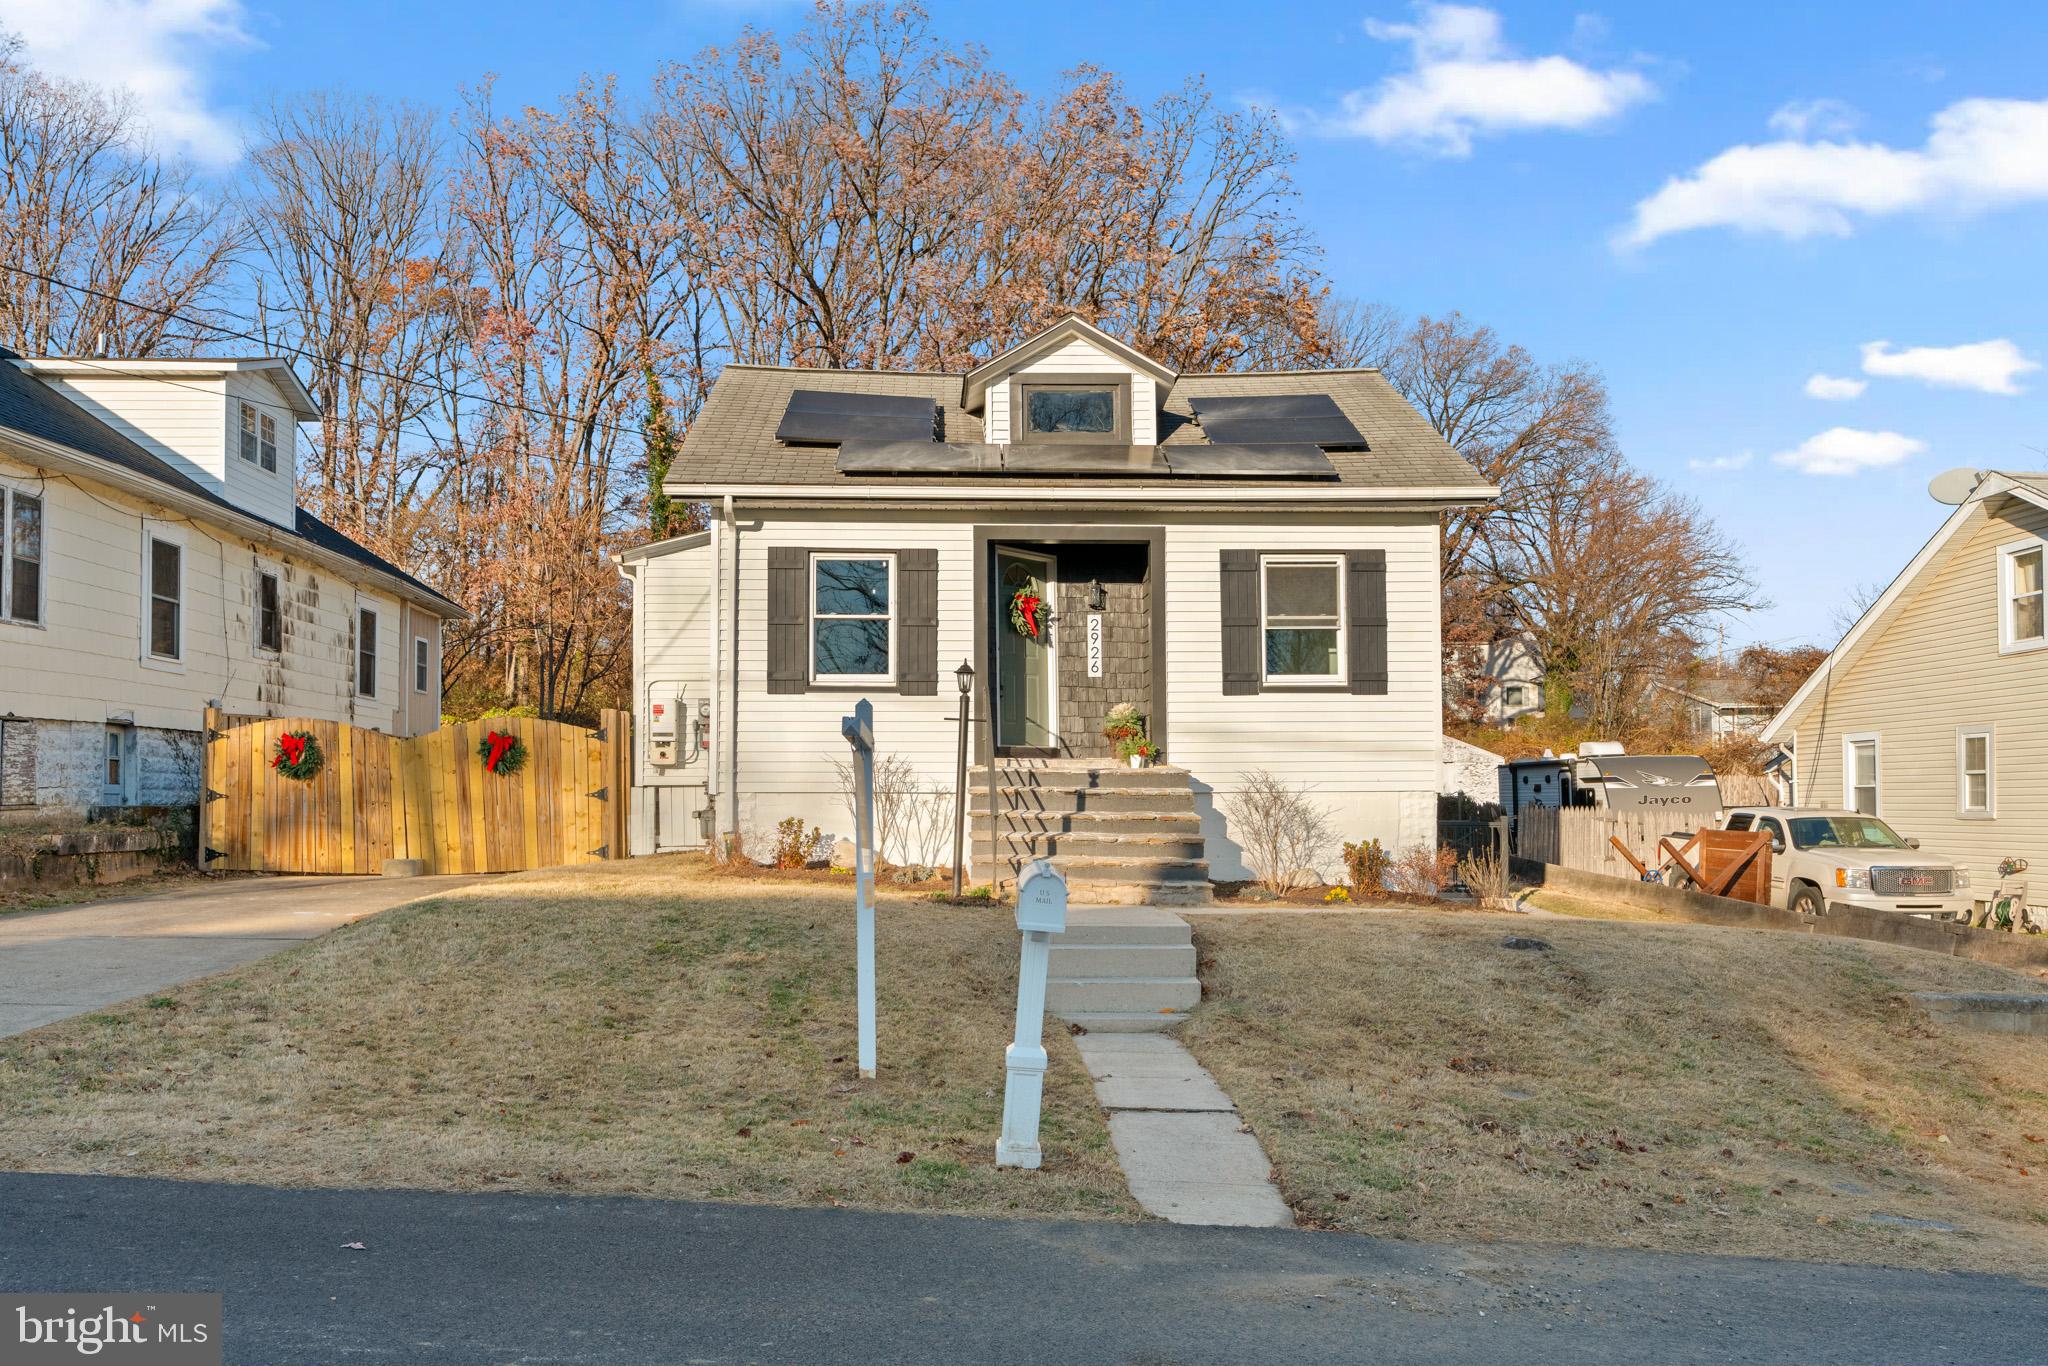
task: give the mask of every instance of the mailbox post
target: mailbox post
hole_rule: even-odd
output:
[[[856,927],[858,1046],[858,1071],[863,1078],[875,1078],[877,1066],[875,953],[873,767],[874,744],[872,704],[868,699],[858,701],[854,714],[842,719],[842,734],[850,746],[853,755],[857,906]]]
[[[1015,918],[1022,937],[1014,1040],[1006,1051],[1006,1083],[1002,1130],[997,1147],[997,1165],[1036,1169],[1042,1163],[1039,1135],[1043,1081],[1047,1061],[1042,1039],[1051,936],[1065,932],[1068,897],[1067,881],[1047,860],[1032,860],[1019,877]]]

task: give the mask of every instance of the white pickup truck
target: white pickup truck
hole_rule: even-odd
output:
[[[1899,836],[1886,822],[1874,816],[1839,809],[1733,808],[1725,813],[1721,828],[1737,831],[1760,830],[1772,836],[1771,904],[1817,915],[1832,901],[1870,909],[1947,917],[1971,908],[1970,877],[1966,868],[1945,858],[1917,856],[1919,841]]]

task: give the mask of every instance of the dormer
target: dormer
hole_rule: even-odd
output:
[[[961,406],[981,414],[987,442],[1006,445],[1105,445],[1148,448],[1158,443],[1159,411],[1178,376],[1176,372],[1071,314],[1032,338],[996,356],[965,375]]]
[[[295,528],[297,425],[319,417],[318,407],[284,358],[109,359],[33,358],[16,362],[81,407],[239,509],[289,529]]]

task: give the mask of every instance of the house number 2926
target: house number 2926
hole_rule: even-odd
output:
[[[1103,633],[1102,618],[1100,614],[1088,614],[1086,632],[1087,676],[1091,678],[1100,678],[1103,673]]]

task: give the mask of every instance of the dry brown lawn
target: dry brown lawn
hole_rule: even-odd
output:
[[[693,860],[663,858],[501,879],[371,918],[229,975],[0,1042],[0,1167],[308,1185],[616,1193],[913,1209],[1136,1217],[1086,1075],[1065,1032],[1051,1032],[1041,1171],[996,1171],[993,1161],[1013,1004],[1017,939],[1009,913],[886,895],[879,913],[880,1078],[862,1082],[855,1064],[852,886],[705,878]]]
[[[1744,930],[1494,915],[1197,917],[1206,998],[1185,1037],[1252,1123],[1303,1223],[1443,1242],[1530,1241],[1996,1270],[2044,1279],[2048,1239],[2048,1038],[1936,1032],[1904,995],[1913,989],[2041,990],[2041,981],[2006,970],[1892,947]],[[1506,949],[1509,934],[1545,939],[1550,952]],[[1954,1234],[1913,1229],[1900,1218],[1952,1224]]]
[[[1525,894],[1526,904],[1539,910],[1573,918],[1668,924],[1688,923],[1677,917],[1658,910],[1628,905],[1620,902],[1577,896],[1550,890],[1537,890]]]

